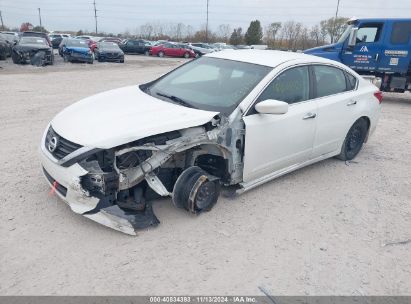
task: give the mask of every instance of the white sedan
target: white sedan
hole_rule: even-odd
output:
[[[136,229],[158,224],[158,220],[153,213],[151,203],[156,197],[171,196],[174,205],[193,213],[210,210],[217,201],[221,186],[233,188],[238,192],[243,192],[291,171],[334,156],[344,160],[351,160],[359,153],[364,143],[375,129],[380,115],[382,95],[375,86],[344,65],[329,60],[302,54],[273,51],[247,50],[231,50],[210,54],[182,65],[169,73],[149,83],[116,89],[86,98],[66,108],[55,117],[45,131],[41,144],[41,159],[44,175],[55,193],[70,206],[72,210],[102,224],[129,234],[135,234]]]

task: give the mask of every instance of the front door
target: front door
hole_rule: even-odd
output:
[[[245,144],[244,161],[243,182],[249,182],[275,172],[306,161],[310,159],[315,136],[317,116],[317,105],[315,101],[311,100],[312,94],[310,90],[309,70],[307,66],[302,66],[289,69],[284,72],[274,79],[258,98],[256,103],[264,100],[271,99],[283,101],[289,103],[289,109],[287,113],[283,114],[258,114],[253,107],[243,119],[245,124]]]
[[[362,23],[359,27],[356,40],[356,45],[352,47],[347,46],[342,52],[342,63],[359,72],[366,71],[376,71],[378,67],[381,57],[381,50],[383,37],[383,23]]]

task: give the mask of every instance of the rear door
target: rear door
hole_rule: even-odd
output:
[[[317,128],[314,142],[312,158],[315,158],[328,153],[334,152],[340,149],[347,132],[353,122],[353,117],[356,117],[360,101],[356,90],[358,80],[354,76],[335,66],[323,65],[315,65],[313,68],[314,87],[318,107]]]
[[[124,46],[124,51],[127,52],[132,53],[133,51],[134,42],[130,40],[129,41],[128,40]]]
[[[384,24],[373,22],[371,23],[361,23],[358,30],[356,44],[351,50],[348,46],[342,53],[342,62],[346,65],[357,71],[373,71],[377,70],[380,60],[383,41]]]
[[[163,50],[162,50],[166,56],[173,56],[173,48],[172,50],[173,45],[169,43],[165,43],[163,46]]]

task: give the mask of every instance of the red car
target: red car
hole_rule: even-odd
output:
[[[149,50],[150,55],[162,57],[166,56],[175,57],[193,58],[195,57],[195,53],[191,49],[187,48],[182,45],[180,45],[173,43],[167,43],[169,42],[156,46],[151,47],[150,52]]]
[[[89,47],[92,52],[94,52],[95,48],[97,47],[97,43],[92,39],[87,37],[88,36],[79,36],[75,37],[75,39],[79,39],[87,41]]]

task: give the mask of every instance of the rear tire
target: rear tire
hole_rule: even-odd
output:
[[[145,56],[149,56],[149,51],[145,51],[144,54]]]
[[[159,51],[158,56],[162,58],[163,56],[164,58],[164,52],[160,52]]]
[[[342,146],[340,154],[336,157],[339,159],[345,161],[354,159],[360,151],[366,138],[369,126],[365,118],[360,118],[354,123],[348,132]]]

